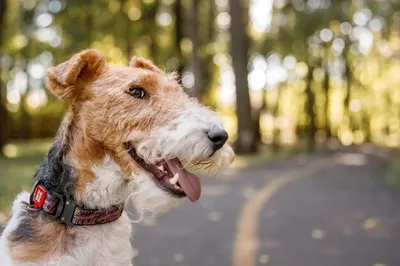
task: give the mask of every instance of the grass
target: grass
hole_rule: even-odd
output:
[[[231,167],[232,168],[242,168],[255,166],[267,163],[272,161],[286,158],[289,156],[297,154],[302,154],[306,153],[306,144],[304,141],[300,141],[295,145],[284,145],[280,147],[278,151],[273,151],[270,145],[260,145],[258,154],[244,155],[237,155]],[[322,148],[316,147],[315,152],[320,152]]]
[[[17,194],[23,190],[30,191],[33,184],[32,178],[35,171],[47,152],[51,144],[51,140],[32,140],[28,141],[21,141],[8,143],[4,148],[4,152],[7,157],[0,157],[0,224],[4,223],[8,216],[12,202]],[[232,166],[234,168],[240,168],[251,167],[257,165],[264,164],[273,160],[282,159],[294,154],[304,152],[304,145],[283,146],[278,153],[274,153],[268,145],[262,145],[258,154],[243,156],[237,156]]]
[[[392,150],[390,158],[386,177],[389,183],[390,184],[397,187],[400,187],[400,150],[396,149],[398,150]]]
[[[0,157],[0,225],[7,218],[12,202],[17,194],[23,190],[30,191],[32,184],[32,178],[36,169],[42,160],[51,142],[48,140],[34,140],[27,142],[14,142],[10,143],[5,146],[4,152],[8,157]]]

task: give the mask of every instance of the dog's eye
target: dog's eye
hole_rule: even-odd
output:
[[[145,94],[145,92],[143,88],[139,86],[133,86],[129,88],[129,93],[136,98],[144,98]]]

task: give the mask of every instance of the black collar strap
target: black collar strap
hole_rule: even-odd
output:
[[[118,219],[122,215],[123,209],[123,204],[112,206],[106,209],[87,209],[79,205],[68,195],[61,195],[61,194],[49,191],[41,184],[38,181],[33,187],[30,197],[30,203],[28,208],[39,211],[40,210],[44,211],[47,214],[53,219],[57,219],[68,226],[79,225],[94,225],[110,223]]]

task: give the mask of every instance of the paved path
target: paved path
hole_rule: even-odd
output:
[[[166,266],[173,265],[208,266],[218,265],[249,266],[257,265],[288,266],[400,266],[400,191],[387,187],[382,179],[385,168],[386,158],[375,150],[369,153],[351,152],[332,153],[310,157],[299,157],[228,174],[229,180],[205,180],[202,199],[196,204],[188,202],[176,209],[144,225],[135,226],[133,242],[138,254],[135,260],[135,266]]]
[[[155,220],[150,220],[145,225],[134,225],[134,246],[138,254],[134,266],[166,266],[175,265],[198,266],[254,266],[258,265],[281,266],[400,266],[400,191],[387,187],[382,178],[384,174],[387,158],[378,149],[365,152],[351,150],[309,157],[298,157],[244,170],[230,172],[222,179],[215,180],[207,179],[203,180],[203,195],[199,202],[194,204],[189,202]]]

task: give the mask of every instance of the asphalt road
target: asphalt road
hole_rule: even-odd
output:
[[[372,149],[366,152],[350,150],[309,157],[299,157],[228,174],[224,179],[214,180],[208,179],[203,182],[203,195],[199,202],[195,203],[188,202],[176,209],[144,225],[135,225],[133,244],[137,252],[137,256],[134,261],[136,266],[177,265],[204,266],[219,265],[248,266],[259,265],[282,266],[400,266],[400,191],[388,187],[383,179],[387,158],[384,152]]]
[[[269,164],[242,170],[235,170],[218,179],[203,179],[203,191],[201,199],[196,203],[187,202],[179,207],[159,217],[134,226],[133,242],[137,255],[134,261],[134,266],[166,266],[175,265],[198,266],[253,266],[258,265],[281,266],[400,266],[400,191],[387,186],[383,180],[387,159],[385,152],[375,149],[365,151],[350,149],[307,157],[301,156]]]

